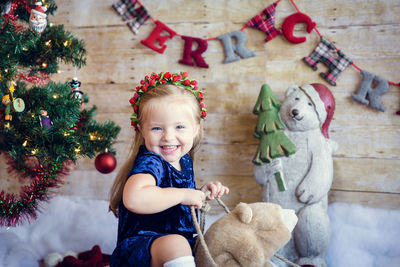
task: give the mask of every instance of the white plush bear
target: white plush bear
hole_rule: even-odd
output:
[[[332,156],[337,148],[336,142],[330,140],[328,134],[328,128],[334,112],[335,106],[334,97],[327,87],[321,84],[310,84],[299,87],[295,85],[287,89],[286,96],[279,110],[280,119],[286,127],[285,133],[297,148],[297,152],[288,157],[282,157],[275,159],[270,163],[255,167],[254,173],[256,181],[263,187],[262,196],[262,201],[277,203],[284,208],[295,210],[299,220],[297,225],[292,234],[292,239],[279,253],[285,257],[300,264],[308,264],[320,267],[326,267],[324,256],[329,244],[330,234],[330,225],[327,213],[328,195],[333,179],[333,163]],[[280,192],[273,174],[281,170],[288,189]],[[283,263],[276,261],[277,266],[288,266]]]

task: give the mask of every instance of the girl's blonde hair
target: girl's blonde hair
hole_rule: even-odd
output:
[[[195,150],[197,150],[203,135],[203,131],[201,117],[201,108],[199,103],[193,93],[186,89],[180,86],[168,84],[164,84],[153,88],[145,93],[140,100],[138,121],[138,125],[141,126],[146,116],[146,105],[150,100],[160,98],[172,96],[184,96],[188,99],[185,103],[192,105],[195,122],[200,126],[198,133],[195,137],[192,148],[189,153],[193,160]],[[144,145],[144,139],[140,131],[137,131],[133,140],[128,158],[117,174],[110,191],[110,201],[109,210],[112,211],[115,216],[118,217],[119,205],[122,198],[123,189],[128,177],[127,176],[132,169],[137,154],[141,145]]]

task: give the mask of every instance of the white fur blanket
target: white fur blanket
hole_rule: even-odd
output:
[[[74,197],[56,196],[47,203],[43,203],[37,220],[15,228],[0,228],[0,267],[23,267],[38,266],[38,260],[42,259],[50,253],[57,252],[62,254],[68,251],[80,252],[89,250],[95,245],[99,245],[103,253],[111,254],[116,244],[117,228],[117,219],[108,210],[108,202],[103,200],[96,200]],[[388,266],[398,266],[400,262],[400,210],[390,210],[376,209],[341,203],[332,203],[328,210],[331,221],[332,234],[330,247],[326,256],[329,267],[340,267],[344,266],[361,267]],[[208,217],[206,227],[222,215]]]

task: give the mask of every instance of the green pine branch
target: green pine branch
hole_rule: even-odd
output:
[[[86,64],[86,51],[84,42],[76,38],[69,32],[65,30],[63,25],[50,26],[48,25],[42,34],[38,34],[27,28],[19,32],[15,32],[15,27],[10,21],[6,21],[4,18],[0,18],[0,23],[3,27],[0,31],[0,75],[3,80],[14,80],[19,70],[25,70],[32,75],[40,72],[53,73],[57,73],[60,63],[70,64],[78,68],[80,68]]]
[[[78,139],[81,146],[80,150],[80,155],[89,157],[90,158],[94,157],[96,153],[105,151],[105,147],[110,153],[115,153],[115,150],[111,146],[120,131],[120,127],[116,125],[113,121],[108,121],[104,123],[100,123],[95,120],[94,117],[96,113],[97,107],[93,106],[91,109],[82,111],[78,125],[81,125],[75,133],[75,135]]]
[[[121,129],[112,121],[100,124],[93,118],[96,107],[94,107],[90,110],[85,110],[80,111],[81,101],[71,96],[71,91],[68,83],[56,83],[52,82],[43,87],[34,86],[28,90],[24,83],[18,83],[13,97],[24,99],[26,104],[24,112],[14,112],[12,121],[8,122],[3,120],[2,130],[0,133],[0,151],[6,152],[18,162],[22,167],[28,157],[35,156],[39,161],[44,163],[52,161],[63,162],[71,160],[75,162],[78,157],[93,157],[97,152],[101,152],[107,149],[111,152],[115,152],[111,147]],[[50,130],[41,125],[40,116],[40,110],[46,110],[52,122]],[[95,133],[99,138],[95,140],[90,139],[90,133]],[[4,108],[0,113],[4,119]]]

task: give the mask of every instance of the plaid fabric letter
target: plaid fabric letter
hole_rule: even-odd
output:
[[[332,85],[335,86],[336,84],[336,80],[339,75],[348,65],[353,62],[339,50],[337,50],[335,46],[322,36],[321,37],[320,42],[311,55],[303,58],[303,61],[310,66],[313,70],[317,70],[317,64],[320,62],[326,65],[330,69],[325,73],[320,73],[321,78],[322,77]]]
[[[137,34],[139,30],[139,29],[145,22],[147,20],[151,17],[144,6],[140,6],[132,12],[132,17],[135,18],[127,23],[127,24],[134,34]]]
[[[129,14],[134,10],[134,7],[137,1],[138,0],[120,0],[118,3],[112,4],[112,6],[117,13],[121,16],[123,16],[123,20],[125,21],[131,18]],[[129,18],[124,18],[127,17]]]
[[[260,30],[266,33],[267,35],[267,39],[266,37],[265,42],[267,42],[273,39],[277,36],[281,34],[282,34],[282,30],[277,30],[274,25],[275,21],[275,14],[277,3],[275,2],[269,6],[259,14],[254,17],[249,21],[246,24],[246,26],[255,28]],[[264,20],[263,16],[264,14],[265,18]]]
[[[117,3],[112,4],[113,9],[121,16],[122,16],[126,9],[126,5],[128,4],[130,0],[121,0]]]
[[[135,16],[135,6],[137,2],[137,0],[130,0],[126,7],[124,14],[122,16],[124,21],[130,20],[134,18]]]

